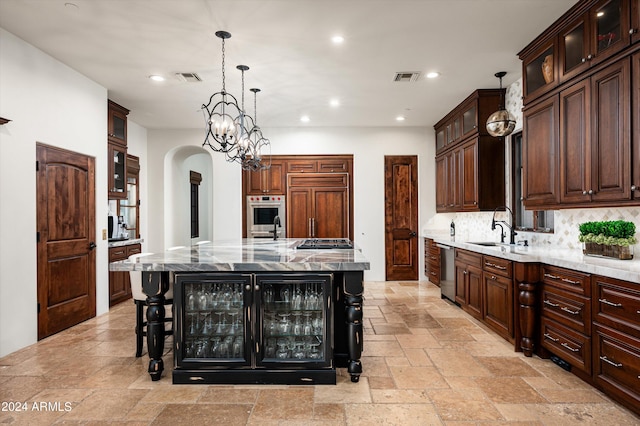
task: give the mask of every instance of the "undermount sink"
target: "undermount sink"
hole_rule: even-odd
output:
[[[486,246],[491,247],[504,245],[504,243],[490,242],[469,242],[468,244],[478,245],[482,246]]]

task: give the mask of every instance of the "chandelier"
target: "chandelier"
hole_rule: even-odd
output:
[[[225,80],[225,40],[231,37],[231,34],[225,31],[218,31],[214,34],[222,40],[222,90],[211,95],[208,103],[202,105],[202,110],[204,115],[206,132],[205,139],[203,146],[207,146],[216,152],[220,152],[226,154],[229,161],[233,161],[235,155],[232,154],[237,147],[238,141],[247,135],[247,130],[245,126],[245,115],[242,109],[238,105],[237,99],[226,91]]]
[[[499,78],[500,82],[500,98],[501,100],[499,110],[490,115],[486,123],[487,130],[490,135],[496,137],[502,137],[507,136],[512,133],[515,128],[516,122],[515,118],[505,109],[502,91],[502,79],[507,73],[503,71],[495,74],[495,77]]]
[[[254,118],[245,113],[244,98],[245,89],[244,82],[244,73],[250,68],[245,65],[238,65],[237,67],[242,73],[241,112],[238,120],[243,130],[237,139],[237,143],[233,150],[226,152],[227,160],[240,163],[243,170],[256,171],[270,168],[270,144],[269,140],[264,138],[260,129],[257,125],[257,105],[256,94],[261,89],[250,89],[254,94]]]

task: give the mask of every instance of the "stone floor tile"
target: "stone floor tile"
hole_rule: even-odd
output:
[[[400,366],[398,367],[390,367],[390,371],[398,389],[424,389],[449,388],[448,384],[434,367],[406,367]]]
[[[538,403],[546,403],[548,401],[522,379],[517,377],[495,377],[480,377],[475,379],[480,389],[487,395],[489,399],[496,403],[519,403],[523,404]]]
[[[442,375],[446,377],[459,376],[473,377],[482,376],[489,376],[492,374],[471,355],[463,351],[450,349],[426,349],[427,354],[435,366]]]
[[[195,425],[210,425],[243,426],[247,424],[251,411],[252,405],[232,404],[167,404],[151,424],[154,426],[173,426],[182,424]]]
[[[315,386],[314,402],[317,404],[326,404],[371,403],[371,395],[368,378],[361,376],[358,383],[351,382],[349,377],[345,376],[338,377],[336,386]]]
[[[306,388],[276,389],[267,389],[259,391],[259,395],[251,413],[251,417],[252,421],[259,420],[309,420],[313,418],[314,390],[311,386]]]
[[[403,426],[412,426],[439,425],[443,425],[434,408],[431,404],[347,404],[345,408],[347,421],[348,426],[394,425]]]

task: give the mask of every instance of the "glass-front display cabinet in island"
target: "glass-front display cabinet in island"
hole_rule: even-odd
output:
[[[261,383],[298,384],[336,384],[336,372],[333,363],[332,274],[270,274],[178,273],[175,277],[174,298],[175,313],[173,382],[180,384],[194,383],[225,384]]]

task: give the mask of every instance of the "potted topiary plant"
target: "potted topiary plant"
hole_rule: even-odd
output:
[[[635,236],[635,224],[631,222],[619,220],[617,221],[608,221],[586,222],[579,225],[580,236],[579,241],[583,242],[583,253],[586,255],[603,256],[626,260],[633,259],[633,245],[637,243]]]

